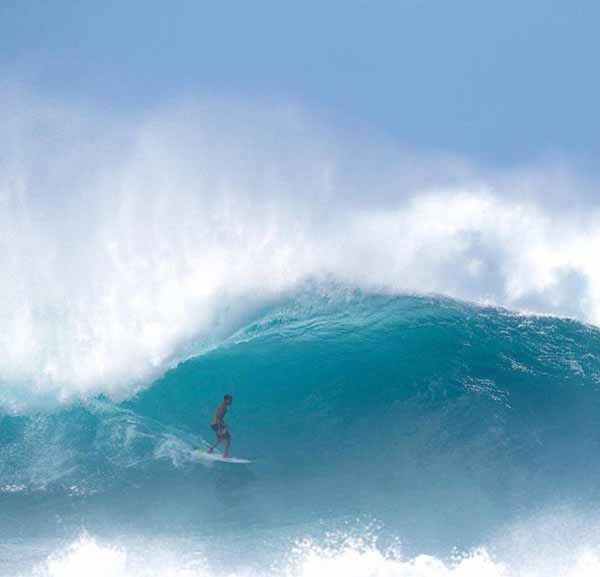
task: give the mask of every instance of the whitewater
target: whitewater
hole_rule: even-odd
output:
[[[452,157],[410,154],[375,136],[329,131],[294,106],[253,107],[238,102],[190,101],[124,119],[79,104],[39,100],[21,91],[1,92],[5,131],[0,143],[0,323],[0,576],[218,576],[563,577],[597,575],[600,568],[600,514],[598,510],[600,375],[600,274],[596,257],[600,243],[594,184],[560,163],[493,172]],[[207,423],[225,391],[235,396],[228,420],[233,433],[233,454],[254,460],[249,467],[197,462],[192,451],[213,439]]]

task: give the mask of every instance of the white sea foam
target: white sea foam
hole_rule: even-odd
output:
[[[0,97],[4,131],[0,145],[0,269],[3,273],[0,306],[0,404],[15,411],[101,392],[123,398],[192,351],[194,342],[223,337],[239,325],[251,308],[309,278],[334,278],[369,290],[431,292],[523,310],[572,316],[600,324],[599,212],[588,187],[566,170],[535,170],[488,175],[447,159],[415,158],[383,144],[335,137],[311,123],[306,115],[284,106],[267,111],[231,103],[186,104],[127,120],[7,93]]]
[[[568,563],[563,562],[557,551],[555,558],[500,561],[483,548],[444,561],[431,555],[419,555],[413,558],[407,558],[382,552],[376,546],[357,543],[347,543],[339,548],[322,547],[310,542],[304,542],[292,553],[289,561],[258,569],[249,561],[247,567],[233,569],[222,562],[213,565],[202,553],[193,553],[194,546],[189,543],[179,553],[171,550],[172,543],[153,543],[148,549],[131,551],[122,546],[100,543],[92,537],[84,536],[62,550],[53,554],[30,572],[21,575],[40,577],[143,577],[327,577],[334,575],[349,577],[596,577],[600,569],[600,557],[597,550],[580,549],[571,553]]]

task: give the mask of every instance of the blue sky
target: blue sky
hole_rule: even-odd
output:
[[[365,126],[413,149],[450,152],[490,165],[523,164],[554,154],[590,162],[600,153],[600,66],[599,3],[594,1],[464,1],[400,0],[393,2],[293,2],[111,1],[94,2],[18,0],[0,3],[0,64],[4,81],[23,83],[37,93],[89,101],[122,114],[154,106],[183,96],[224,94],[250,100],[288,100],[325,115],[334,122],[360,127]]]

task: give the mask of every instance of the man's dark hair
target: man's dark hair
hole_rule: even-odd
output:
[[[224,395],[224,400],[232,399],[233,398],[231,394],[230,395],[229,393]]]

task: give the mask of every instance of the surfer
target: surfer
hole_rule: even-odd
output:
[[[223,454],[223,458],[228,458],[231,441],[231,436],[224,420],[224,417],[228,409],[232,402],[233,398],[231,394],[225,394],[222,402],[218,406],[216,410],[210,426],[215,433],[217,437],[216,441],[209,448],[207,452],[211,454],[223,439],[225,442],[225,448]]]

